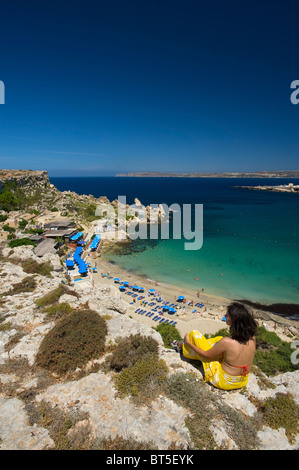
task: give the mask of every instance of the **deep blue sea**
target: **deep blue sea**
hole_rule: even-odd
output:
[[[299,184],[299,179],[169,178],[69,177],[51,177],[51,182],[61,191],[70,190],[80,194],[91,194],[97,197],[106,196],[111,201],[125,194],[128,204],[133,204],[136,196],[144,206],[155,203],[177,204],[203,204],[203,218],[204,224],[202,249],[195,251],[184,251],[184,240],[145,240],[133,242],[130,249],[112,256],[111,259],[121,266],[159,281],[197,290],[204,288],[205,292],[234,299],[245,299],[266,304],[281,303],[299,304],[299,194],[282,193],[247,190],[235,186],[256,185]]]

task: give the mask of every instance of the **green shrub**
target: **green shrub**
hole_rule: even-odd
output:
[[[80,310],[60,319],[50,332],[43,339],[36,357],[36,362],[39,366],[59,375],[63,375],[67,373],[83,367],[92,359],[100,357],[104,351],[105,340],[107,332],[106,321],[95,312],[90,310]]]
[[[273,346],[279,347],[280,346],[282,342],[275,332],[271,332],[267,330],[263,327],[258,327],[256,335],[256,340],[257,348],[264,348],[265,346],[267,349],[270,345]]]
[[[262,413],[264,422],[270,427],[274,429],[284,428],[290,443],[294,443],[298,430],[299,410],[299,406],[295,402],[293,398],[290,394],[277,393],[276,397],[267,399],[264,403],[260,405],[260,410]]]
[[[123,338],[118,341],[117,346],[113,352],[109,359],[110,365],[111,368],[117,371],[120,371],[125,368],[133,366],[138,360],[145,358],[154,354],[157,355],[158,353],[158,343],[154,339],[150,337],[138,334],[136,335],[131,335],[128,337]]]
[[[44,296],[36,301],[36,305],[39,307],[44,307],[50,305],[52,305],[58,301],[60,297],[64,294],[65,291],[63,287],[61,286],[55,289],[54,289]]]
[[[9,190],[3,190],[1,194],[0,195],[0,210],[5,210],[3,211],[7,212],[15,210],[18,210],[21,202],[19,198],[15,196],[13,192]]]
[[[24,230],[24,233],[34,234],[38,234],[40,235],[45,231],[42,229],[38,229],[28,228]]]
[[[35,247],[37,246],[36,243],[35,243],[28,238],[23,238],[19,239],[11,240],[9,243],[9,247],[14,248],[14,247],[23,246],[31,245]]]
[[[219,330],[215,333],[213,334],[206,334],[204,335],[207,339],[212,338],[219,336],[221,336],[226,337],[230,335],[230,332],[228,328],[224,328]]]
[[[168,371],[165,361],[159,359],[157,355],[153,354],[153,355],[140,359],[131,367],[125,368],[115,378],[115,385],[121,396],[131,396],[138,403],[148,403],[155,398],[161,393],[163,385],[166,379]]]
[[[19,228],[21,229],[25,229],[26,225],[27,227],[28,221],[24,219],[23,220],[22,218],[19,222]]]
[[[182,338],[179,332],[175,326],[169,324],[161,323],[163,324],[159,324],[155,330],[160,333],[164,343],[165,348],[171,348],[171,342],[174,340],[182,340]]]
[[[258,327],[256,338],[257,344],[257,349],[254,360],[254,364],[262,370],[266,374],[272,376],[278,373],[290,372],[298,369],[298,365],[292,364],[291,357],[293,350],[291,347],[290,343],[283,341],[277,336],[275,332],[269,332],[263,327]]]
[[[64,316],[74,312],[74,310],[68,303],[64,302],[61,302],[63,303],[53,305],[42,310],[44,311],[51,320],[55,320],[63,317]]]
[[[24,260],[20,263],[24,271],[29,274],[39,274],[44,276],[51,277],[51,274],[53,269],[51,264],[48,260],[48,262],[39,263],[36,261],[32,259],[29,258]]]
[[[16,231],[15,228],[11,227],[7,224],[5,224],[2,229],[5,231],[12,233]]]

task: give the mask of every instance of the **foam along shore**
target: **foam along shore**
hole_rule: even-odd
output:
[[[226,323],[224,319],[227,307],[233,300],[199,291],[199,297],[197,291],[163,283],[128,271],[101,256],[94,256],[90,253],[86,253],[86,258],[90,264],[90,269],[87,277],[73,284],[80,290],[91,286],[95,289],[99,286],[106,286],[110,288],[112,294],[125,305],[127,314],[140,323],[155,328],[163,318],[169,322],[176,322],[176,326],[182,337],[195,328],[205,334],[213,334],[226,327]],[[283,340],[288,340],[288,328],[298,328],[298,322],[284,319],[269,312],[265,313],[257,309],[251,308],[260,325],[264,325],[268,329],[276,332]],[[131,288],[127,288],[122,293],[119,288],[121,284],[126,281],[132,286],[144,287],[144,292],[135,291]],[[166,301],[169,305],[173,304],[178,307],[173,315],[161,310]],[[186,302],[176,301],[181,296],[185,298]],[[155,291],[152,295],[148,293],[151,289]],[[148,311],[155,314],[151,316],[147,315]],[[127,294],[134,291],[135,296]],[[142,315],[138,309],[145,311]],[[159,316],[158,320],[153,319]],[[157,300],[161,298],[161,303]]]

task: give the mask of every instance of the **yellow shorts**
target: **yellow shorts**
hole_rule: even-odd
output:
[[[203,358],[197,354],[187,345],[184,343],[182,349],[184,357],[195,360],[200,360],[203,365],[205,376],[205,381],[210,383],[219,389],[228,390],[238,389],[246,386],[248,382],[249,374],[245,376],[240,375],[238,376],[233,376],[224,371],[221,364],[223,358],[220,356],[213,358],[213,360]],[[207,350],[214,346],[222,337],[221,335],[210,339],[206,339],[203,334],[196,330],[192,330],[188,335],[191,343],[203,350]]]

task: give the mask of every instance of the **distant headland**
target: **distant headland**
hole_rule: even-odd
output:
[[[270,171],[248,172],[190,172],[186,173],[168,172],[152,172],[148,171],[142,172],[137,172],[121,173],[114,175],[117,177],[182,177],[205,178],[203,177],[210,178],[299,178],[299,170],[288,170],[284,171],[282,170],[280,171]]]

